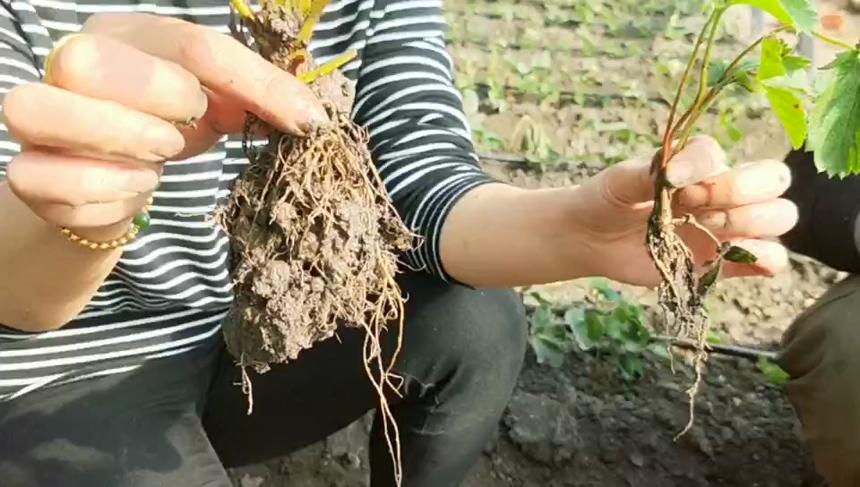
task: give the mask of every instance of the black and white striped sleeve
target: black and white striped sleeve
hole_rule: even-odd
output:
[[[16,17],[10,9],[8,1],[0,1],[0,108],[2,108],[2,101],[8,91],[14,86],[40,80],[40,72],[35,66],[35,61],[30,47],[26,41]],[[0,181],[5,179],[7,165],[20,150],[20,145],[12,140],[7,129],[4,117],[0,116]]]
[[[377,0],[357,80],[357,93],[353,116],[357,122],[369,130],[372,155],[395,206],[406,223],[424,239],[423,244],[406,256],[409,264],[448,279],[439,257],[439,241],[442,225],[454,203],[468,191],[493,180],[480,169],[460,96],[454,85],[452,61],[446,50],[445,41],[447,26],[443,17],[442,0]]]

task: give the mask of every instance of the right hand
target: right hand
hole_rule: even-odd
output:
[[[325,112],[310,90],[295,78],[271,64],[235,40],[211,29],[175,19],[144,14],[92,16],[80,33],[59,44],[46,63],[48,72],[44,81],[18,86],[7,94],[4,101],[4,119],[11,134],[20,141],[22,149],[8,167],[7,180],[12,191],[40,217],[50,223],[83,231],[88,235],[120,235],[158,185],[163,161],[183,159],[206,151],[224,135],[242,132],[247,111],[253,113],[275,128],[298,136],[308,132],[312,126],[326,123]],[[181,128],[186,121],[196,121],[196,127]]]

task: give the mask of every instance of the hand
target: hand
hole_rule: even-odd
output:
[[[721,241],[733,242],[756,255],[758,259],[754,265],[724,263],[722,277],[757,276],[770,276],[788,264],[787,252],[782,245],[767,239],[781,235],[791,229],[797,221],[797,209],[790,201],[779,198],[790,185],[790,170],[780,161],[759,161],[728,169],[725,154],[714,139],[707,137],[696,137],[670,163],[667,175],[671,183],[678,188],[674,213],[679,218],[689,214]],[[587,269],[587,274],[598,275],[635,285],[653,286],[659,283],[659,277],[645,247],[645,235],[654,195],[654,181],[650,171],[650,156],[612,166],[585,183],[575,191],[576,232],[586,255],[578,257],[580,262],[590,262],[594,269]],[[677,230],[693,253],[697,264],[701,265],[716,256],[715,243],[705,232],[688,223]]]
[[[10,91],[4,99],[5,122],[12,135],[21,142],[22,150],[9,165],[7,179],[11,190],[39,216],[52,224],[82,229],[92,234],[122,233],[133,215],[139,211],[158,184],[163,161],[187,158],[205,151],[224,135],[242,132],[246,113],[250,111],[279,130],[299,135],[307,132],[312,125],[326,123],[326,115],[308,87],[226,35],[179,20],[143,14],[92,16],[80,33],[64,40],[49,57],[45,82],[22,85]],[[197,121],[193,129],[182,122]]]

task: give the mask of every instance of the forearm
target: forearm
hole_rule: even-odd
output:
[[[552,189],[528,190],[497,183],[477,187],[462,197],[452,209],[444,224],[440,239],[441,259],[447,274],[459,281],[476,287],[499,288],[560,281],[589,275],[587,242],[578,236],[574,193],[577,187]]]
[[[121,251],[95,252],[72,244],[59,233],[56,228],[38,217],[12,193],[7,184],[0,183],[0,283],[0,324],[25,331],[44,331],[58,328],[74,318],[86,305],[118,260]],[[108,237],[112,233],[117,233],[117,229],[110,228],[92,232],[86,235],[92,238]]]

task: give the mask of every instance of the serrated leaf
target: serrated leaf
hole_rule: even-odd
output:
[[[799,96],[805,96],[812,93],[810,81],[807,71],[803,70],[791,71],[784,76],[770,79],[763,81],[761,85],[777,88],[787,89],[792,91]]]
[[[786,45],[782,40],[768,36],[761,44],[761,49],[760,64],[757,75],[757,79],[764,80],[784,76],[787,72],[783,62]]]
[[[792,91],[787,89],[774,87],[765,85],[765,89],[768,100],[775,114],[788,135],[794,149],[800,149],[804,144],[807,138],[808,127],[806,111],[800,98]]]
[[[805,72],[794,69],[803,64],[797,56],[790,56],[791,50],[783,40],[772,37],[768,37],[762,43],[760,61],[760,66],[756,78],[761,81],[767,98],[775,114],[788,135],[794,149],[800,149],[806,140],[808,127],[806,110],[801,100],[791,85],[798,84],[797,91],[803,91],[805,78]]]
[[[783,57],[783,64],[788,72],[801,71],[805,71],[809,69],[812,64],[810,59],[800,56],[792,55],[788,55]]]
[[[785,9],[793,20],[796,31],[804,33],[810,33],[818,29],[819,23],[819,17],[817,12],[809,0],[782,0]]]
[[[778,0],[731,0],[729,3],[730,6],[739,5],[746,5],[754,7],[767,13],[775,18],[782,23],[793,27],[795,23],[791,16],[784,6],[782,1]]]
[[[775,363],[765,357],[760,357],[757,366],[768,382],[774,385],[781,386],[788,382],[790,379],[790,375]]]
[[[829,76],[821,94],[816,101],[810,122],[808,149],[814,151],[816,167],[821,171],[825,171],[831,176],[844,176],[860,173],[860,54],[856,50],[840,54],[828,67]]]
[[[732,245],[726,251],[723,256],[725,260],[736,263],[747,264],[753,264],[757,262],[757,257],[749,251],[738,246]]]
[[[731,0],[728,5],[748,5],[759,9],[771,15],[783,24],[794,28],[799,32],[813,32],[817,27],[819,22],[817,12],[811,5],[808,0]]]

